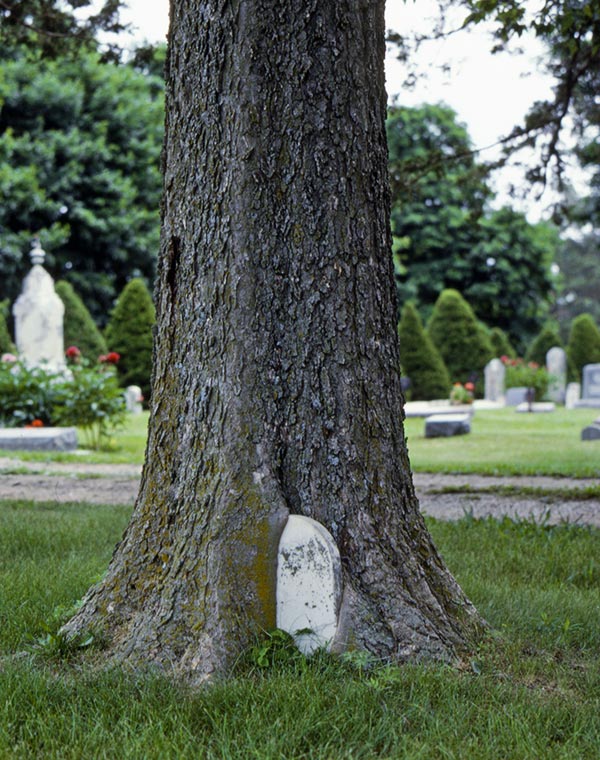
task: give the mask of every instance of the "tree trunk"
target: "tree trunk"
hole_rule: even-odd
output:
[[[68,631],[100,626],[110,635],[109,657],[132,663],[150,661],[192,672],[196,678],[225,670],[258,631],[275,627],[275,587],[277,544],[289,513],[310,516],[325,526],[338,544],[343,564],[343,595],[336,647],[361,647],[382,658],[453,657],[481,621],[437,555],[418,509],[403,432],[394,288],[390,248],[384,77],[384,1],[364,0],[173,0],[167,73],[167,123],[164,162],[165,175],[151,420],[142,484],[133,517],[102,584],[90,591]]]

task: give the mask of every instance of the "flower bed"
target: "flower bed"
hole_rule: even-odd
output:
[[[12,354],[4,354],[0,359],[0,425],[6,427],[76,426],[83,432],[86,447],[100,448],[106,441],[112,431],[124,421],[126,412],[123,393],[117,382],[114,366],[120,357],[115,353],[100,357],[98,363],[93,364],[82,358],[81,353],[77,347],[71,345],[66,352],[68,370],[58,372],[42,367],[29,367]]]

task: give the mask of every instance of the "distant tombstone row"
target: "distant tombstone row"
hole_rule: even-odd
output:
[[[580,386],[576,383],[567,385],[567,359],[565,350],[560,347],[553,347],[546,354],[546,366],[551,379],[547,396],[553,402],[563,404],[569,408],[579,405]],[[528,401],[528,389],[524,387],[505,388],[506,367],[500,359],[492,359],[486,366],[484,371],[485,383],[484,399],[488,401],[502,403],[508,406],[517,406]],[[600,407],[600,365],[588,365],[584,370],[583,405],[596,405],[590,402],[594,399],[598,399]]]

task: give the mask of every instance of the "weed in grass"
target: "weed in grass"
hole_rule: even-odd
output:
[[[31,652],[45,659],[60,660],[66,660],[93,646],[98,646],[97,638],[91,633],[82,634],[75,636],[68,636],[64,633],[60,631],[54,631],[48,630],[45,634],[37,638],[30,647]]]

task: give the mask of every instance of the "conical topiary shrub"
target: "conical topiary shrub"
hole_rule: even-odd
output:
[[[452,382],[475,382],[479,393],[483,387],[483,369],[494,354],[490,340],[482,329],[472,309],[458,291],[448,288],[440,294],[428,323],[426,331],[439,351],[448,370]]]
[[[59,280],[54,287],[65,307],[64,320],[64,343],[66,348],[73,346],[78,347],[84,357],[95,363],[99,356],[107,353],[107,344],[102,334],[96,325],[90,313],[82,300],[77,294],[70,283],[64,280]]]
[[[489,338],[491,343],[495,358],[500,358],[504,356],[511,358],[517,358],[517,353],[510,341],[507,334],[500,327],[493,327],[489,334]]]
[[[570,331],[567,348],[568,368],[570,379],[576,382],[582,382],[582,369],[587,364],[600,363],[600,331],[590,314],[585,313],[578,316],[572,321]]]
[[[6,300],[0,302],[0,355],[8,353],[11,354],[16,354],[16,348],[11,338],[7,325],[6,319],[8,308],[8,301]]]
[[[152,361],[152,329],[155,322],[155,310],[151,295],[142,279],[136,277],[128,283],[118,298],[105,331],[105,337],[110,351],[118,353],[120,358],[117,364],[119,379],[122,386],[135,385],[140,386],[145,399],[149,399]]]
[[[525,358],[526,362],[534,362],[544,367],[546,363],[546,356],[549,350],[554,347],[564,347],[557,329],[555,329],[550,325],[546,325],[534,339],[530,345],[526,353]]]
[[[410,379],[410,387],[407,396],[412,400],[426,400],[448,398],[451,384],[448,372],[438,351],[425,331],[420,317],[413,303],[407,303],[403,310],[398,328],[400,347],[400,362],[403,375]]]

